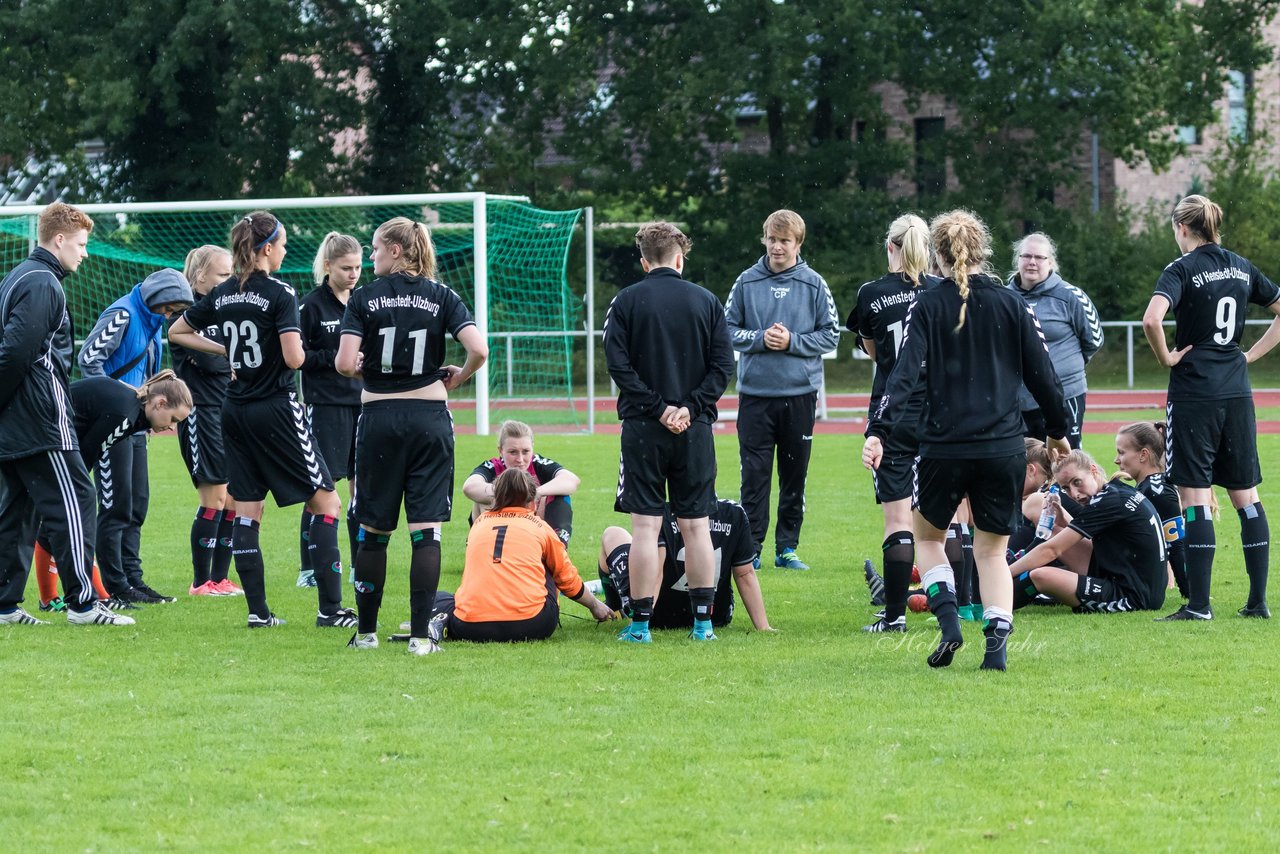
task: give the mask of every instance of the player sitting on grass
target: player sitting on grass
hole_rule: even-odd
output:
[[[1125,476],[1135,481],[1137,490],[1147,497],[1155,507],[1162,521],[1172,581],[1169,586],[1176,586],[1184,598],[1188,596],[1183,520],[1177,492],[1165,479],[1165,424],[1161,422],[1137,422],[1121,428],[1116,435],[1116,464]]]
[[[1075,449],[1055,466],[1055,477],[1065,496],[1063,514],[1076,510],[1064,528],[1014,562],[1009,568],[1014,578],[1014,607],[1022,607],[1042,593],[1082,611],[1113,612],[1156,609],[1163,605],[1166,585],[1166,549],[1160,518],[1152,502],[1135,489],[1118,480],[1109,481],[1087,452]],[[1062,558],[1068,569],[1047,565]]]
[[[480,514],[469,533],[464,570],[456,596],[437,594],[429,635],[437,644],[444,638],[480,642],[511,642],[549,639],[559,624],[558,591],[587,608],[598,622],[615,619],[614,611],[588,591],[555,531],[534,513],[538,488],[532,476],[518,468],[508,468],[494,481],[493,508]]]
[[[531,474],[537,487],[536,508],[537,515],[547,521],[567,548],[572,532],[572,509],[569,496],[581,485],[579,477],[558,463],[534,453],[534,438],[532,429],[528,424],[514,420],[506,420],[500,427],[498,444],[499,456],[488,460],[476,467],[463,484],[463,494],[475,503],[470,518],[473,523],[483,511],[492,507],[495,481],[502,472],[509,469],[519,469]]]
[[[730,623],[734,610],[734,598],[729,581],[731,575],[756,630],[774,631],[768,621],[762,594],[754,569],[755,545],[745,510],[736,502],[720,499],[708,520],[715,559],[714,599],[711,620],[713,626],[722,627]],[[650,628],[692,629],[694,619],[687,593],[688,589],[683,538],[675,518],[669,512],[663,521],[658,540],[658,557],[662,570],[660,585],[654,592],[654,608]],[[629,615],[631,599],[630,570],[631,533],[620,527],[610,526],[602,534],[598,567],[607,602],[611,608]]]

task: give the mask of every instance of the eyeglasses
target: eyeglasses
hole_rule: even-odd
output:
[[[1023,253],[1018,256],[1020,260],[1027,261],[1033,260],[1037,262],[1043,262],[1049,260],[1049,256],[1029,254],[1030,253]]]

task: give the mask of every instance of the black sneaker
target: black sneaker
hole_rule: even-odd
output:
[[[176,597],[172,597],[161,594],[148,586],[144,583],[134,588],[149,596],[153,599],[155,604],[164,603],[172,603],[177,601]]]
[[[286,624],[285,620],[276,616],[272,611],[268,615],[265,619],[253,613],[248,614],[247,626],[251,629],[275,627]]]
[[[337,610],[329,616],[318,612],[316,619],[316,627],[331,627],[350,628],[358,626],[358,618],[356,613],[353,609],[347,608]]]
[[[1190,610],[1186,605],[1182,605],[1179,609],[1172,613],[1163,617],[1154,619],[1158,622],[1177,621],[1208,621],[1214,619],[1211,608],[1208,613],[1203,613]]]
[[[1242,617],[1251,618],[1269,619],[1271,615],[1267,604],[1264,602],[1254,606],[1247,605],[1238,610],[1237,614]]]
[[[163,601],[163,600],[147,593],[140,588],[130,588],[112,595],[109,601],[114,601],[136,605],[141,604],[157,604]]]
[[[870,604],[874,606],[885,606],[884,578],[875,570],[872,560],[866,559],[864,563],[864,578],[870,592]]]
[[[99,600],[103,606],[112,611],[140,610],[137,606],[129,602],[119,598],[110,598],[103,600]]]
[[[904,615],[891,622],[881,616],[877,621],[869,625],[862,627],[862,631],[870,633],[905,633],[908,631]]]

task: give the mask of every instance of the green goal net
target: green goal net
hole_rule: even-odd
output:
[[[368,247],[375,227],[394,216],[404,216],[429,224],[438,253],[438,279],[456,290],[477,315],[477,292],[486,294],[490,354],[488,376],[488,421],[508,416],[545,423],[579,424],[583,417],[572,404],[572,375],[575,334],[581,335],[584,301],[569,289],[567,273],[568,252],[581,211],[548,211],[514,198],[473,195],[415,196],[159,204],[86,205],[95,222],[86,263],[64,282],[77,337],[85,336],[104,308],[160,267],[182,268],[187,251],[204,243],[226,246],[231,225],[248,211],[269,207],[288,228],[288,252],[279,276],[294,285],[300,296],[314,288],[310,271],[319,243],[330,230],[350,234]],[[25,258],[35,245],[37,208],[0,209],[0,276]],[[460,423],[470,419],[470,399],[485,403],[472,383],[455,394]],[[483,271],[477,270],[477,242],[482,240],[487,262]],[[461,349],[451,342],[450,360],[462,359]],[[477,228],[476,210],[486,211],[484,229]],[[367,255],[362,283],[373,278]]]

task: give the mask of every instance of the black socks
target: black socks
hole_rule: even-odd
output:
[[[1005,671],[1007,664],[1007,642],[1012,630],[1012,614],[994,606],[989,606],[984,609],[985,622],[983,632],[986,640],[984,659],[980,669]]]
[[[710,621],[712,617],[713,605],[716,587],[704,587],[702,588],[689,588],[688,592],[693,617],[695,621]]]
[[[913,534],[908,531],[898,531],[886,538],[882,544],[885,606],[885,621],[891,622],[905,615],[907,597],[915,555]]]
[[[337,537],[337,517],[316,514],[311,516],[308,540],[308,566],[312,569],[317,589],[319,613],[329,617],[342,607],[342,566]]]
[[[358,632],[363,634],[376,633],[378,616],[386,575],[387,551],[390,535],[362,531],[355,567],[355,595],[358,613]]]
[[[950,565],[942,564],[927,571],[922,578],[922,585],[926,594],[930,610],[938,619],[941,637],[938,647],[926,660],[931,667],[945,667],[951,665],[954,654],[963,644],[954,585],[954,578]]]
[[[246,597],[249,612],[263,620],[269,619],[270,613],[265,593],[264,564],[259,545],[260,541],[260,526],[258,522],[245,517],[238,517],[234,526],[233,539],[233,556],[236,570]]]
[[[236,516],[233,508],[222,511],[221,520],[218,527],[217,540],[212,559],[210,578],[215,583],[228,579],[232,560],[233,534]]]
[[[964,526],[958,523],[952,523],[948,528],[944,545],[944,551],[953,573],[958,606],[967,606],[971,604],[972,577],[966,567],[963,535],[964,531]]]
[[[1216,541],[1213,521],[1208,506],[1191,506],[1184,509],[1188,583],[1189,593],[1188,610],[1201,614],[1211,614],[1210,599],[1211,573],[1216,549]]]
[[[1237,511],[1241,524],[1241,539],[1243,556],[1250,586],[1246,607],[1254,608],[1265,604],[1268,575],[1269,549],[1269,530],[1266,515],[1261,503],[1254,503]]]
[[[1013,579],[1013,609],[1017,610],[1030,604],[1035,598],[1039,592],[1031,578],[1031,570],[1026,570]]]
[[[190,540],[193,568],[193,578],[192,587],[197,588],[210,581],[213,558],[218,541],[218,533],[223,513],[215,508],[199,507],[193,521],[190,534]]]
[[[439,584],[441,560],[440,533],[439,528],[427,528],[410,532],[412,550],[409,581],[410,593],[411,627],[410,636],[416,638],[427,638],[426,633]]]
[[[300,561],[299,565],[300,571],[312,570],[309,548],[309,538],[312,515],[304,506],[301,513],[300,524],[300,537],[299,541],[300,551]]]

